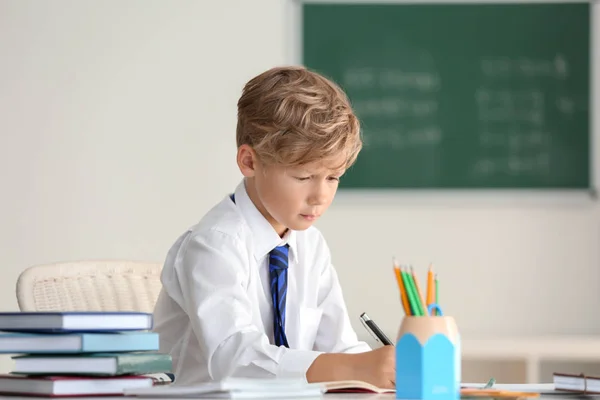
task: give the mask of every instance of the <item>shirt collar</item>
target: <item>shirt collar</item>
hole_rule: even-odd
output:
[[[268,255],[270,251],[276,247],[288,244],[290,249],[289,253],[290,261],[298,262],[298,256],[296,240],[296,232],[290,229],[286,233],[282,239],[272,226],[256,207],[249,197],[245,187],[246,183],[244,178],[238,185],[235,191],[235,203],[246,221],[253,235],[253,251],[255,259],[259,260]]]

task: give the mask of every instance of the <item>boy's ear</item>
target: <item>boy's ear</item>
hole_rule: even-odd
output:
[[[245,177],[253,177],[256,173],[256,168],[257,158],[256,154],[252,148],[248,144],[243,144],[238,148],[237,155],[237,162],[241,172]]]

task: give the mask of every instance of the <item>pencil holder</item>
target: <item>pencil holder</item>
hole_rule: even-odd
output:
[[[396,351],[396,398],[402,399],[445,400],[455,400],[460,398],[461,362],[460,336],[457,327],[453,318],[448,316],[407,316],[402,321],[397,338]]]

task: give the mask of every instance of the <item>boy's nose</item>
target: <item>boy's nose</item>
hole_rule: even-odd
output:
[[[325,190],[319,190],[312,193],[308,200],[308,204],[312,206],[316,206],[324,204],[327,202],[327,191]]]

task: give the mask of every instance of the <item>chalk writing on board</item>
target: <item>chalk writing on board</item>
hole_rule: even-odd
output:
[[[352,103],[354,111],[362,118],[371,117],[390,117],[394,118],[406,116],[407,117],[428,117],[436,113],[438,109],[437,101],[428,99],[420,100],[407,97],[381,97],[383,98],[359,99]]]
[[[548,153],[540,153],[526,157],[511,154],[506,157],[495,157],[483,158],[477,161],[475,165],[474,172],[478,175],[482,176],[498,174],[518,175],[527,174],[544,174],[550,167],[550,157]]]
[[[550,152],[554,126],[548,126],[547,120],[550,115],[557,112],[561,115],[568,116],[573,114],[578,104],[568,96],[551,96],[541,89],[540,80],[554,80],[559,82],[569,78],[568,62],[563,55],[558,54],[552,59],[536,59],[524,57],[515,58],[501,57],[488,57],[483,59],[480,64],[482,83],[475,91],[474,98],[477,110],[481,156],[474,163],[472,170],[476,176],[484,177],[494,175],[526,175],[549,176],[551,163]],[[510,83],[516,80],[522,82],[520,89],[510,89]],[[502,156],[493,157],[497,148],[503,148]]]
[[[517,150],[531,148],[535,149],[545,145],[550,145],[550,133],[543,131],[525,131],[521,132],[514,129],[503,131],[492,131],[488,129],[481,130],[479,137],[479,142],[481,147],[509,147]]]
[[[530,91],[492,90],[485,88],[479,88],[476,93],[476,100],[478,108],[478,117],[480,121],[487,122],[510,122],[521,121],[528,122],[540,126],[544,124],[544,94],[536,90]]]
[[[440,144],[442,137],[442,130],[437,126],[431,125],[422,127],[414,128],[383,129],[379,130],[375,129],[370,131],[370,134],[364,136],[364,145],[369,146],[384,147],[395,150],[403,150],[418,147],[436,146]]]
[[[417,70],[411,71],[401,69],[361,67],[362,68],[350,68],[344,71],[342,81],[343,86],[349,90],[356,89],[370,89],[377,88],[387,90],[417,90],[423,92],[434,92],[440,89],[440,77],[434,72],[430,72]]]
[[[552,58],[515,57],[491,56],[479,60],[480,75],[479,85],[473,95],[476,108],[475,122],[478,129],[480,153],[472,162],[471,171],[477,178],[505,175],[515,176],[522,175],[549,176],[551,169],[551,140],[555,133],[549,121],[557,113],[565,117],[572,116],[577,109],[578,103],[567,94],[548,93],[542,89],[548,85],[540,84],[541,80],[554,80],[558,83],[569,78],[569,64],[564,55],[558,54]],[[444,133],[438,120],[441,98],[438,97],[443,83],[434,66],[433,58],[428,57],[426,63],[390,68],[363,66],[346,68],[342,74],[341,84],[349,93],[360,92],[353,100],[352,106],[363,123],[363,136],[365,148],[383,148],[395,151],[432,150],[430,162],[437,164],[437,147],[442,145]],[[435,167],[432,163],[430,173],[435,174]]]
[[[552,78],[565,79],[569,77],[569,68],[568,63],[563,55],[557,54],[553,59],[549,60],[524,57],[513,59],[506,57],[489,57],[481,60],[481,69],[485,77],[492,78],[539,77],[548,77]]]
[[[563,96],[556,98],[556,107],[560,113],[567,115],[571,115],[574,113],[575,109],[575,105],[574,101],[570,98]]]
[[[440,77],[432,66],[432,59],[424,53],[416,65],[392,68],[380,68],[365,66],[348,68],[343,72],[341,84],[348,92],[359,91],[365,94],[354,99],[351,106],[364,123],[363,136],[365,148],[385,148],[393,150],[420,149],[434,148],[442,141],[442,131],[437,122],[439,107],[437,96],[441,84]],[[373,121],[381,122],[388,121],[385,128],[375,127],[368,123]]]

